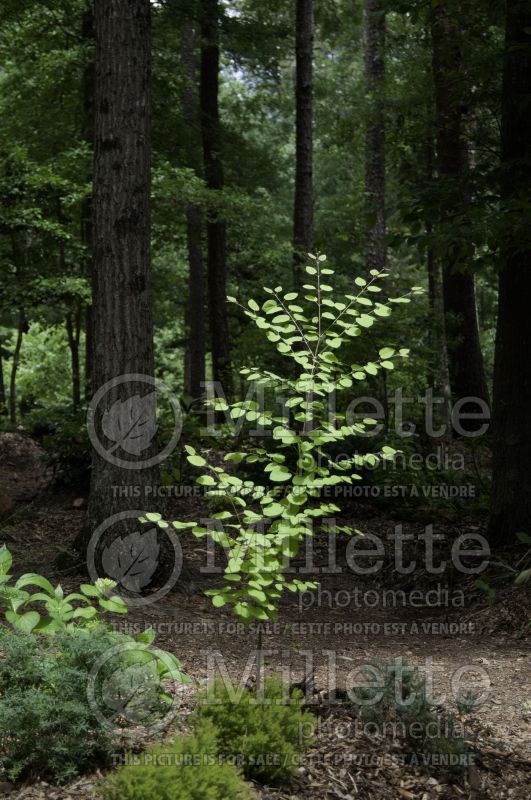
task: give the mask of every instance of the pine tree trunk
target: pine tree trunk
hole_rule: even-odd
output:
[[[200,397],[204,390],[203,385],[205,378],[205,310],[204,271],[202,241],[202,218],[200,209],[190,202],[186,209],[186,221],[189,274],[186,318],[188,333],[188,340],[185,359],[185,393],[194,400]],[[187,130],[187,156],[188,164],[194,171],[197,176],[201,176],[201,161],[197,141],[200,137],[201,125],[198,94],[197,90],[196,33],[193,22],[188,21],[183,25],[182,42],[182,59],[185,81],[182,95],[183,115]]]
[[[152,386],[140,381],[133,383],[119,383],[120,376],[134,373],[152,377],[154,373],[150,236],[150,138],[151,97],[150,82],[151,49],[149,0],[95,0],[96,61],[95,144],[93,198],[93,258],[92,281],[93,335],[92,380],[95,393],[109,381],[118,383],[107,392],[95,411],[93,423],[98,440],[109,447],[108,451],[126,460],[136,461],[120,449],[115,450],[102,429],[102,415],[116,404],[140,394],[148,430],[155,426],[156,411]],[[144,507],[144,487],[158,483],[157,467],[125,469],[94,450],[85,538],[75,544],[80,552],[95,528],[114,513]],[[152,442],[136,459],[143,463],[154,455]]]
[[[502,215],[506,221],[506,237],[502,242],[498,316],[495,358],[493,412],[493,483],[489,536],[494,544],[511,543],[519,530],[531,533],[531,364],[529,357],[531,346],[531,315],[528,308],[531,295],[531,249],[528,231],[527,210],[514,211],[515,204],[530,202],[531,171],[531,117],[529,113],[529,99],[531,95],[531,7],[526,0],[516,0],[506,4],[506,31],[502,99],[502,179],[501,183]]]
[[[431,16],[431,29],[433,53],[433,71],[435,91],[437,145],[437,163],[443,211],[443,224],[449,226],[453,217],[467,216],[467,194],[468,155],[463,134],[464,75],[462,69],[459,29],[452,6],[453,0],[433,5]],[[474,279],[463,255],[452,256],[451,252],[446,252],[443,265],[443,283],[444,303],[447,320],[447,339],[449,366],[453,394],[458,398],[471,397],[477,398],[488,404],[489,398],[480,344]],[[470,421],[468,428],[477,427],[477,421]],[[475,403],[472,409],[463,408],[464,413],[468,410],[479,411]]]
[[[296,0],[296,83],[295,90],[296,112],[296,148],[293,247],[294,251],[293,260],[294,281],[296,286],[301,283],[302,266],[313,246],[313,60],[314,22],[314,11],[313,0]]]
[[[385,235],[386,231],[385,198],[385,111],[384,107],[385,49],[385,33],[386,29],[385,12],[380,0],[365,0],[365,78],[368,101],[366,136],[366,156],[365,179],[366,205],[368,222],[367,243],[367,269],[385,269],[386,257]]]
[[[82,106],[83,110],[82,131],[82,137],[92,155],[94,147],[94,103],[95,81],[95,67],[93,51],[94,45],[94,13],[92,1],[87,7],[82,17],[82,40],[87,50],[88,59],[83,70],[82,83]],[[81,209],[81,240],[85,248],[85,274],[90,284],[92,272],[92,192],[82,200]],[[92,322],[92,309],[90,303],[85,310],[85,381],[84,392],[86,400],[90,400],[92,381],[92,353],[93,349]],[[92,171],[87,177],[92,182]]]
[[[222,141],[219,111],[220,28],[220,9],[218,0],[201,0],[201,58],[200,101],[203,150],[204,174],[207,187],[215,193],[224,189],[224,178],[222,158]],[[230,395],[232,382],[230,359],[230,346],[226,294],[226,225],[219,212],[210,212],[207,224],[208,261],[208,299],[213,379],[222,383],[226,393]]]

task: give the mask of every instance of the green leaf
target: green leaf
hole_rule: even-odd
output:
[[[0,549],[0,575],[7,575],[12,565],[12,561],[13,561],[11,553],[4,544]]]
[[[208,475],[201,475],[203,476],[199,476],[196,480],[197,485],[212,486],[217,485],[215,480],[212,476]]]
[[[21,615],[19,615],[11,611],[7,611],[4,616],[13,627],[26,633],[31,633],[35,627],[39,624],[41,617],[39,613],[35,611],[29,611]]]
[[[207,464],[206,460],[202,457],[197,455],[188,455],[187,458],[188,462],[194,466],[198,467],[202,467],[206,465]]]
[[[35,573],[28,573],[21,576],[15,584],[17,588],[22,588],[29,585],[34,585],[39,587],[45,591],[49,596],[54,596],[56,593],[51,583],[44,577]]]

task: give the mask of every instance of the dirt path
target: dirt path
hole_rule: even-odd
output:
[[[417,536],[425,528],[417,523],[403,524],[403,534],[412,534],[409,555],[422,565],[409,574],[398,573],[391,539],[380,569],[374,575],[356,575],[343,547],[337,555],[334,572],[330,573],[329,541],[321,537],[314,548],[309,579],[315,576],[321,581],[320,590],[284,600],[278,620],[263,627],[267,671],[288,670],[292,683],[313,672],[317,692],[310,692],[307,699],[319,715],[316,742],[291,789],[275,790],[256,787],[257,797],[281,800],[319,797],[332,799],[459,798],[529,798],[527,779],[531,765],[531,668],[529,640],[519,637],[529,614],[530,596],[522,590],[504,592],[489,608],[482,593],[473,585],[476,576],[445,570],[444,579],[426,570]],[[485,690],[484,702],[463,720],[467,738],[478,757],[456,782],[450,781],[442,768],[403,763],[403,753],[389,737],[379,738],[366,731],[352,704],[327,703],[335,686],[350,690],[360,677],[357,668],[376,659],[386,663],[399,656],[433,677],[433,693],[440,705],[456,713],[455,694],[464,689]],[[55,558],[75,536],[83,520],[83,508],[75,508],[76,493],[58,493],[46,488],[47,477],[37,447],[13,433],[10,440],[0,439],[0,451],[4,456],[0,469],[0,487],[14,498],[15,514],[1,526],[0,537],[13,552],[17,573],[36,570],[70,588],[78,584],[82,577],[74,574],[59,575],[53,566]],[[116,621],[130,631],[152,626],[157,633],[157,645],[175,652],[197,684],[205,684],[214,655],[235,682],[244,680],[257,643],[256,631],[236,626],[231,616],[212,606],[199,589],[189,593],[173,592],[154,603],[131,610],[126,619]],[[61,789],[36,784],[5,794],[11,798],[41,798],[96,797],[93,777]],[[361,508],[350,522],[386,542],[397,522]],[[481,532],[480,522],[464,519],[458,523],[436,523],[433,531],[444,535],[450,544],[460,533]],[[426,597],[426,591],[439,592],[437,605],[421,607],[412,602],[416,590]],[[183,544],[192,561],[202,558],[195,541]],[[442,543],[439,555],[448,554],[448,544]]]

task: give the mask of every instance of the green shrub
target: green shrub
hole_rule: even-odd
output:
[[[229,688],[221,681],[213,684],[208,692],[201,698],[199,706],[195,713],[195,720],[200,724],[206,719],[213,721],[218,733],[218,752],[222,757],[235,760],[241,765],[246,777],[268,784],[281,784],[287,782],[295,773],[300,757],[311,741],[314,721],[313,715],[302,708],[303,694],[296,690],[287,699],[283,684],[277,679],[267,679],[260,695],[253,691],[245,690],[239,699],[235,700]]]
[[[111,752],[111,742],[108,730],[99,723],[87,700],[87,681],[92,665],[112,644],[109,634],[96,632],[90,637],[77,637],[59,634],[55,637],[41,637],[0,628],[0,762],[11,780],[33,775],[61,782],[94,765],[107,763]]]
[[[251,800],[252,794],[241,778],[237,769],[233,764],[220,762],[216,757],[216,733],[213,725],[203,722],[193,736],[178,736],[171,745],[159,745],[136,757],[129,755],[127,764],[109,777],[103,788],[103,800]]]
[[[381,735],[391,732],[394,738],[401,739],[406,751],[421,757],[421,763],[429,764],[432,759],[434,764],[447,768],[449,772],[460,772],[466,763],[468,750],[461,732],[457,729],[455,720],[450,714],[440,713],[429,696],[425,681],[417,670],[399,658],[386,665],[376,661],[366,667],[366,673],[371,685],[367,688],[357,690],[357,696],[361,702],[360,716],[363,722],[375,725]]]
[[[90,629],[60,632],[46,636],[0,627],[0,763],[11,780],[36,775],[60,783],[93,766],[107,764],[116,748],[113,740],[126,721],[129,726],[154,726],[167,718],[169,697],[163,691],[166,678],[186,679],[179,670],[180,664],[172,655],[150,648],[150,642],[136,641],[123,634],[112,632],[99,624]]]
[[[32,437],[44,447],[46,464],[52,469],[54,483],[58,485],[78,487],[80,489],[87,488],[90,480],[91,448],[86,425],[86,412],[68,407],[48,407],[44,409],[34,409],[24,420]]]

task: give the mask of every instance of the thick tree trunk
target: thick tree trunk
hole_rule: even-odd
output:
[[[20,354],[22,346],[24,332],[27,328],[27,324],[24,310],[20,309],[18,318],[17,333],[13,355],[10,378],[9,404],[10,422],[16,425],[17,421],[17,399],[16,380],[18,368],[20,361]]]
[[[188,298],[186,317],[188,333],[188,340],[185,358],[185,393],[194,400],[200,397],[204,390],[203,385],[205,378],[205,308],[204,271],[202,241],[202,220],[200,208],[189,202],[186,209],[187,242],[189,267]],[[188,21],[183,25],[182,44],[182,60],[185,80],[182,95],[183,115],[187,130],[187,155],[188,163],[198,177],[202,174],[200,152],[196,144],[201,134],[201,123],[197,87],[196,34],[193,22]]]
[[[205,184],[212,191],[221,191],[224,186],[224,178],[222,158],[222,141],[219,111],[220,28],[220,8],[218,0],[201,0],[201,57],[200,102]],[[230,394],[232,382],[230,359],[230,346],[226,294],[226,228],[225,223],[217,211],[211,212],[207,225],[208,259],[208,298],[213,379],[221,382],[226,393]]]
[[[365,77],[368,105],[366,135],[366,155],[365,178],[366,206],[368,223],[367,240],[367,269],[384,269],[386,261],[386,249],[385,242],[386,226],[385,203],[385,130],[384,87],[385,69],[385,34],[386,28],[385,11],[380,0],[365,0]]]
[[[514,0],[506,4],[506,32],[502,98],[502,179],[501,183],[502,213],[505,220],[506,238],[502,241],[501,268],[499,279],[499,304],[495,358],[493,412],[493,479],[491,514],[489,532],[491,540],[497,544],[511,543],[519,530],[531,533],[531,364],[529,357],[531,346],[531,315],[528,310],[531,293],[531,249],[528,231],[527,207],[530,201],[531,171],[531,117],[529,112],[531,94],[531,6],[527,0]]]
[[[78,409],[81,403],[81,376],[79,350],[81,327],[81,309],[79,305],[74,313],[69,313],[66,318],[66,325],[67,337],[70,351],[71,361],[72,385],[72,400],[74,409]]]
[[[455,18],[454,0],[448,0],[432,6],[431,27],[433,54],[433,71],[435,92],[437,145],[437,163],[441,190],[443,225],[449,225],[452,218],[466,216],[468,201],[467,181],[468,159],[463,133],[463,78],[459,27]],[[447,340],[450,374],[453,394],[458,398],[473,397],[489,403],[489,398],[480,345],[474,279],[463,255],[452,256],[450,251],[444,257],[443,274],[444,306],[447,318]],[[471,421],[469,426],[472,430],[477,423]],[[479,411],[474,403],[473,411]]]
[[[83,544],[98,525],[115,513],[143,507],[146,503],[144,488],[158,483],[157,467],[139,468],[154,456],[154,443],[150,440],[133,456],[119,444],[120,436],[108,436],[112,421],[120,422],[120,411],[133,401],[141,408],[142,430],[154,432],[156,407],[153,385],[148,384],[154,373],[150,237],[150,131],[151,99],[150,82],[151,49],[149,0],[95,0],[96,63],[95,144],[93,202],[93,261],[92,278],[93,322],[93,388],[96,393],[108,382],[112,382],[95,409],[91,424],[104,453],[94,449],[85,539],[77,542],[77,548],[83,552]],[[147,381],[121,382],[121,376],[132,374],[147,376]],[[117,460],[130,462],[138,467],[123,468]],[[107,411],[107,425],[101,422]],[[131,519],[130,524],[138,528],[138,523]]]
[[[294,254],[293,259],[294,281],[297,286],[301,281],[302,266],[313,246],[313,59],[314,23],[314,9],[313,0],[296,0],[296,80],[295,90],[296,112],[296,150],[293,243]]]
[[[95,81],[94,45],[94,14],[93,5],[90,1],[82,17],[82,39],[87,52],[87,60],[83,71],[82,82],[82,105],[83,109],[82,132],[82,137],[92,154],[94,147],[94,103]],[[92,192],[82,201],[81,212],[81,239],[85,249],[85,275],[91,284],[93,252],[92,251],[93,244],[92,237]],[[92,354],[93,350],[92,321],[92,309],[90,303],[85,310],[85,383],[84,392],[86,400],[90,400],[92,381]],[[92,169],[87,178],[92,181]]]

